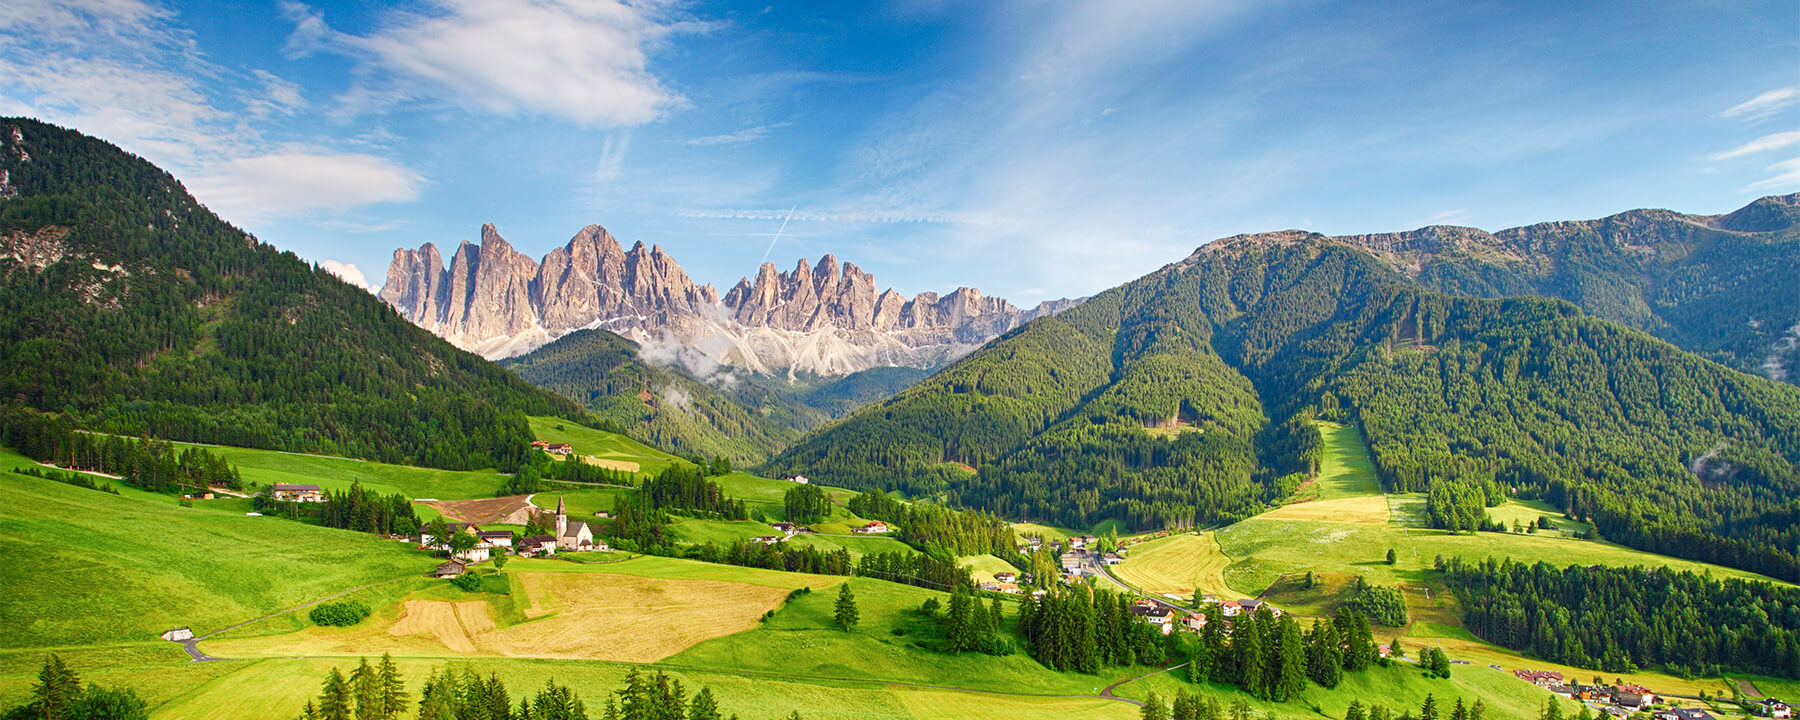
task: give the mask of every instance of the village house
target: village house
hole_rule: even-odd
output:
[[[433,575],[438,578],[453,578],[462,575],[466,571],[466,567],[464,563],[455,560],[451,560],[439,565],[434,571]]]
[[[785,481],[792,482],[799,484],[809,484],[809,479],[803,475],[783,475],[780,479]]]
[[[1704,709],[1694,708],[1672,708],[1656,711],[1652,716],[1654,720],[1718,720]]]
[[[462,552],[454,555],[454,558],[466,564],[475,564],[487,561],[491,558],[492,548],[484,544],[477,544]]]
[[[853,529],[853,533],[866,534],[875,534],[886,533],[890,531],[889,527],[884,521],[874,520],[862,527]]]
[[[1205,614],[1195,614],[1188,616],[1182,620],[1182,624],[1186,629],[1197,632],[1201,631],[1207,626],[1207,619]]]
[[[1242,606],[1238,601],[1232,600],[1228,600],[1220,603],[1224,617],[1233,617],[1237,616],[1243,612]]]
[[[1262,601],[1255,599],[1238,599],[1238,603],[1242,611],[1247,614],[1253,614],[1262,606]]]
[[[571,454],[573,450],[571,445],[567,443],[549,443],[543,449],[549,453],[559,455],[567,455]]]
[[[1152,604],[1147,606],[1140,602],[1131,608],[1131,613],[1146,622],[1158,627],[1164,635],[1169,634],[1172,630],[1173,611],[1164,606]]]
[[[520,539],[517,552],[522,555],[530,556],[535,555],[554,555],[556,548],[556,537],[549,535],[537,535]]]
[[[1074,551],[1064,554],[1061,558],[1061,564],[1065,573],[1072,575],[1080,575],[1084,573],[1083,567],[1085,558],[1084,553]]]
[[[1083,549],[1086,543],[1083,537],[1072,537],[1067,539],[1068,547],[1075,549]]]
[[[1004,571],[993,574],[997,582],[1006,583],[1016,582],[1018,576],[1017,573],[1008,571]]]
[[[1382,658],[1389,658],[1392,652],[1390,644],[1379,644],[1377,647],[1378,656]]]
[[[1217,595],[1209,593],[1200,596],[1200,602],[1208,604],[1216,604],[1220,602],[1220,600]]]
[[[536,440],[531,443],[531,447],[539,449],[546,449],[550,444],[546,441]]]
[[[751,542],[764,545],[771,545],[782,542],[785,538],[782,536],[760,536],[751,539]]]
[[[481,544],[494,548],[506,548],[510,549],[513,545],[513,533],[509,531],[478,531],[476,534]]]
[[[277,483],[272,486],[272,495],[274,499],[280,501],[321,503],[326,501],[326,495],[318,485]]]
[[[1005,582],[996,583],[996,590],[1002,593],[1009,594],[1021,594],[1021,589],[1017,584]]]
[[[1115,553],[1105,553],[1102,557],[1103,562],[1107,565],[1115,565],[1123,562],[1123,558]]]
[[[159,636],[164,640],[180,642],[192,639],[194,635],[189,627],[177,627],[165,631]]]
[[[796,533],[798,529],[793,523],[787,522],[775,522],[770,524],[771,527],[783,533],[784,536],[791,537]]]
[[[1613,693],[1612,700],[1613,705],[1633,712],[1643,709],[1648,704],[1643,695],[1620,690]]]
[[[992,592],[996,592],[1000,589],[998,583],[992,582],[982,582],[977,584],[980,590]]]
[[[430,549],[441,550],[448,550],[448,538],[435,538],[422,527],[419,532],[414,538],[417,545]],[[446,523],[447,528],[451,534],[466,532],[479,535],[481,531],[478,525],[458,523]]]

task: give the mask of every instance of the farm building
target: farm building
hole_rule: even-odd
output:
[[[271,488],[273,498],[278,501],[319,503],[327,500],[323,491],[318,485],[302,484],[275,483]]]
[[[890,531],[889,525],[882,521],[876,520],[870,522],[864,526],[853,530],[854,533],[867,534],[875,534],[886,533]]]
[[[434,571],[434,576],[438,578],[453,578],[462,575],[466,570],[466,564],[453,560],[440,564]]]
[[[188,640],[194,638],[194,635],[189,627],[179,627],[170,629],[161,633],[160,637],[165,640],[179,642]]]
[[[809,479],[803,475],[784,475],[779,479],[786,481],[802,484],[809,484]]]
[[[538,535],[524,538],[520,540],[517,552],[523,555],[554,555],[557,546],[556,537],[549,535]]]
[[[543,449],[548,453],[560,455],[570,455],[573,451],[572,446],[567,443],[549,443]]]
[[[1652,716],[1655,720],[1715,720],[1717,719],[1704,709],[1694,708],[1672,708],[1655,712]]]

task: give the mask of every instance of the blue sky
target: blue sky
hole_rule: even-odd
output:
[[[1781,2],[1604,3],[1223,1],[734,3],[429,0],[422,2],[158,2],[154,0],[8,0],[0,5],[0,114],[32,115],[110,139],[172,170],[208,205],[265,240],[379,286],[393,248],[476,240],[485,221],[534,257],[564,242],[584,224],[601,223],[625,242],[661,243],[697,280],[727,288],[767,256],[781,267],[831,251],[907,293],[971,285],[1022,304],[1097,291],[1155,269],[1220,236],[1293,227],[1341,235],[1454,223],[1490,229],[1654,206],[1707,214],[1731,210],[1759,196],[1800,191],[1800,4]]]

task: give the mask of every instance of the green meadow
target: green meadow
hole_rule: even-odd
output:
[[[620,434],[593,429],[561,418],[533,417],[528,420],[535,439],[553,443],[566,443],[572,446],[575,456],[594,456],[601,459],[635,463],[639,466],[639,472],[658,473],[673,464],[687,464],[687,461]]]
[[[8,470],[28,461],[11,452],[0,455],[0,485],[8,500],[0,505],[0,565],[6,568],[7,591],[0,597],[0,646],[9,649],[158,641],[157,635],[170,627],[189,626],[202,633],[357,586],[420,575],[436,562],[404,543],[270,517],[260,517],[114,495],[17,474]]]

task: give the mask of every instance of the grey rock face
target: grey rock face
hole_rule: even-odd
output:
[[[803,258],[786,274],[765,262],[754,278],[742,278],[721,300],[712,285],[697,285],[665,250],[637,243],[628,251],[600,225],[583,227],[565,246],[550,251],[539,263],[513,249],[491,225],[485,225],[480,245],[461,242],[446,268],[437,247],[428,242],[416,250],[396,249],[380,297],[410,320],[462,347],[493,359],[521,354],[573,330],[601,327],[641,341],[675,342],[758,372],[795,371],[842,374],[878,365],[934,366],[965,353],[989,339],[1035,317],[1060,311],[1080,301],[1055,301],[1026,312],[972,288],[961,288],[943,297],[927,292],[910,299],[891,289],[880,291],[872,275],[829,254],[813,265]]]

